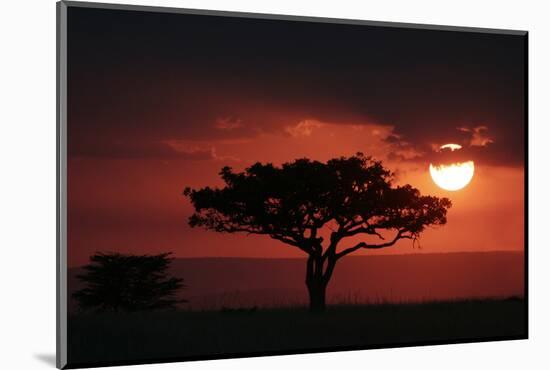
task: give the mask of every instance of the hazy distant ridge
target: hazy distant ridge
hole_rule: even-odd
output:
[[[337,267],[328,289],[328,303],[341,302],[391,302],[520,296],[524,296],[524,257],[522,252],[481,252],[474,253],[417,254],[384,256],[354,256],[344,258]],[[192,302],[187,306],[194,309],[247,306],[273,306],[306,304],[307,300],[304,282],[305,276],[305,259],[213,258],[183,258],[174,260],[172,268],[173,274],[184,278],[187,287],[181,294]],[[79,284],[75,277],[79,269],[69,269],[69,290],[73,291]]]

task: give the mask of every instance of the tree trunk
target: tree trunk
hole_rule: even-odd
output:
[[[309,308],[310,312],[317,313],[324,312],[326,308],[326,300],[325,302],[326,294],[326,285],[322,282],[311,282],[307,284],[309,296]]]
[[[307,261],[306,278],[306,284],[309,296],[309,308],[310,312],[316,312],[314,313],[324,312],[326,308],[326,289],[328,281],[325,277],[323,271],[323,259],[319,256],[314,256],[310,255]]]

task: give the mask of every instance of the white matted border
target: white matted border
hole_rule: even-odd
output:
[[[528,49],[528,32],[524,30],[500,29],[409,23],[302,16],[292,15],[224,11],[174,7],[119,4],[63,0],[57,3],[57,156],[57,275],[57,323],[56,364],[58,368],[82,366],[68,362],[67,341],[68,337],[67,296],[67,205],[67,119],[67,68],[70,68],[67,59],[67,24],[72,21],[67,18],[68,10],[78,8],[112,10],[128,12],[144,12],[160,14],[200,15],[218,17],[228,17],[244,19],[257,19],[329,24],[342,24],[360,26],[372,26],[416,30],[448,31],[487,34],[524,36],[526,54]],[[267,351],[263,353],[254,353],[247,355],[216,354],[199,356],[194,359],[179,358],[152,358],[148,360],[127,359],[126,364],[141,363],[156,363],[245,357],[274,356],[277,351]],[[438,345],[477,342],[523,339],[527,338],[528,331],[522,336],[497,337],[490,339],[465,338],[461,340],[441,340],[432,342]],[[365,346],[357,345],[357,349],[388,348],[397,348],[413,346],[424,346],[428,344],[420,341],[395,345]],[[294,354],[307,353],[319,353],[314,349],[280,351],[280,353]],[[526,275],[525,284],[525,308],[528,308],[528,281]],[[114,362],[99,362],[95,364],[90,362],[90,366],[114,366]],[[331,352],[347,350],[333,347],[320,352]],[[525,239],[525,256],[528,256],[527,235]],[[525,159],[525,170],[527,174],[527,158],[526,154]],[[528,324],[528,316],[526,312],[524,323]],[[523,115],[527,124],[527,114]],[[528,268],[526,264],[525,269],[527,275]],[[525,217],[525,225],[529,221]]]

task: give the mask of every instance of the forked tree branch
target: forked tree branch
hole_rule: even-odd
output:
[[[370,226],[365,226],[357,227],[354,229],[349,230],[344,233],[343,236],[347,237],[352,236],[363,233],[378,236],[381,240],[385,240],[385,239],[381,234],[377,232],[374,226],[368,225]]]
[[[380,249],[392,246],[400,239],[414,239],[414,236],[409,234],[404,234],[408,231],[403,229],[399,230],[393,240],[382,244],[368,244],[364,242],[361,242],[352,247],[346,249],[336,254],[336,259],[340,259],[346,255],[354,252],[360,249]]]
[[[313,253],[313,250],[308,248],[304,245],[300,243],[292,238],[288,237],[282,235],[256,229],[244,227],[240,227],[224,225],[220,229],[225,232],[230,233],[243,232],[243,233],[259,235],[267,235],[276,240],[280,241],[284,243],[298,248],[308,254]]]

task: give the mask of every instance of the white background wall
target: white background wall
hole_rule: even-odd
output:
[[[55,2],[51,0],[2,1],[0,29],[0,84],[2,97],[0,105],[0,280],[0,368],[11,369],[53,368],[55,348],[55,20]],[[140,366],[131,369],[250,370],[260,368],[267,370],[284,368],[349,369],[483,369],[549,368],[550,278],[550,250],[546,231],[549,205],[549,155],[550,95],[548,91],[550,63],[550,23],[544,1],[478,1],[404,0],[364,1],[274,0],[264,1],[244,0],[148,1],[127,0],[135,4],[375,20],[497,28],[526,29],[530,31],[530,83],[529,96],[530,118],[530,223],[529,273],[530,277],[530,340],[522,341],[349,352]]]

